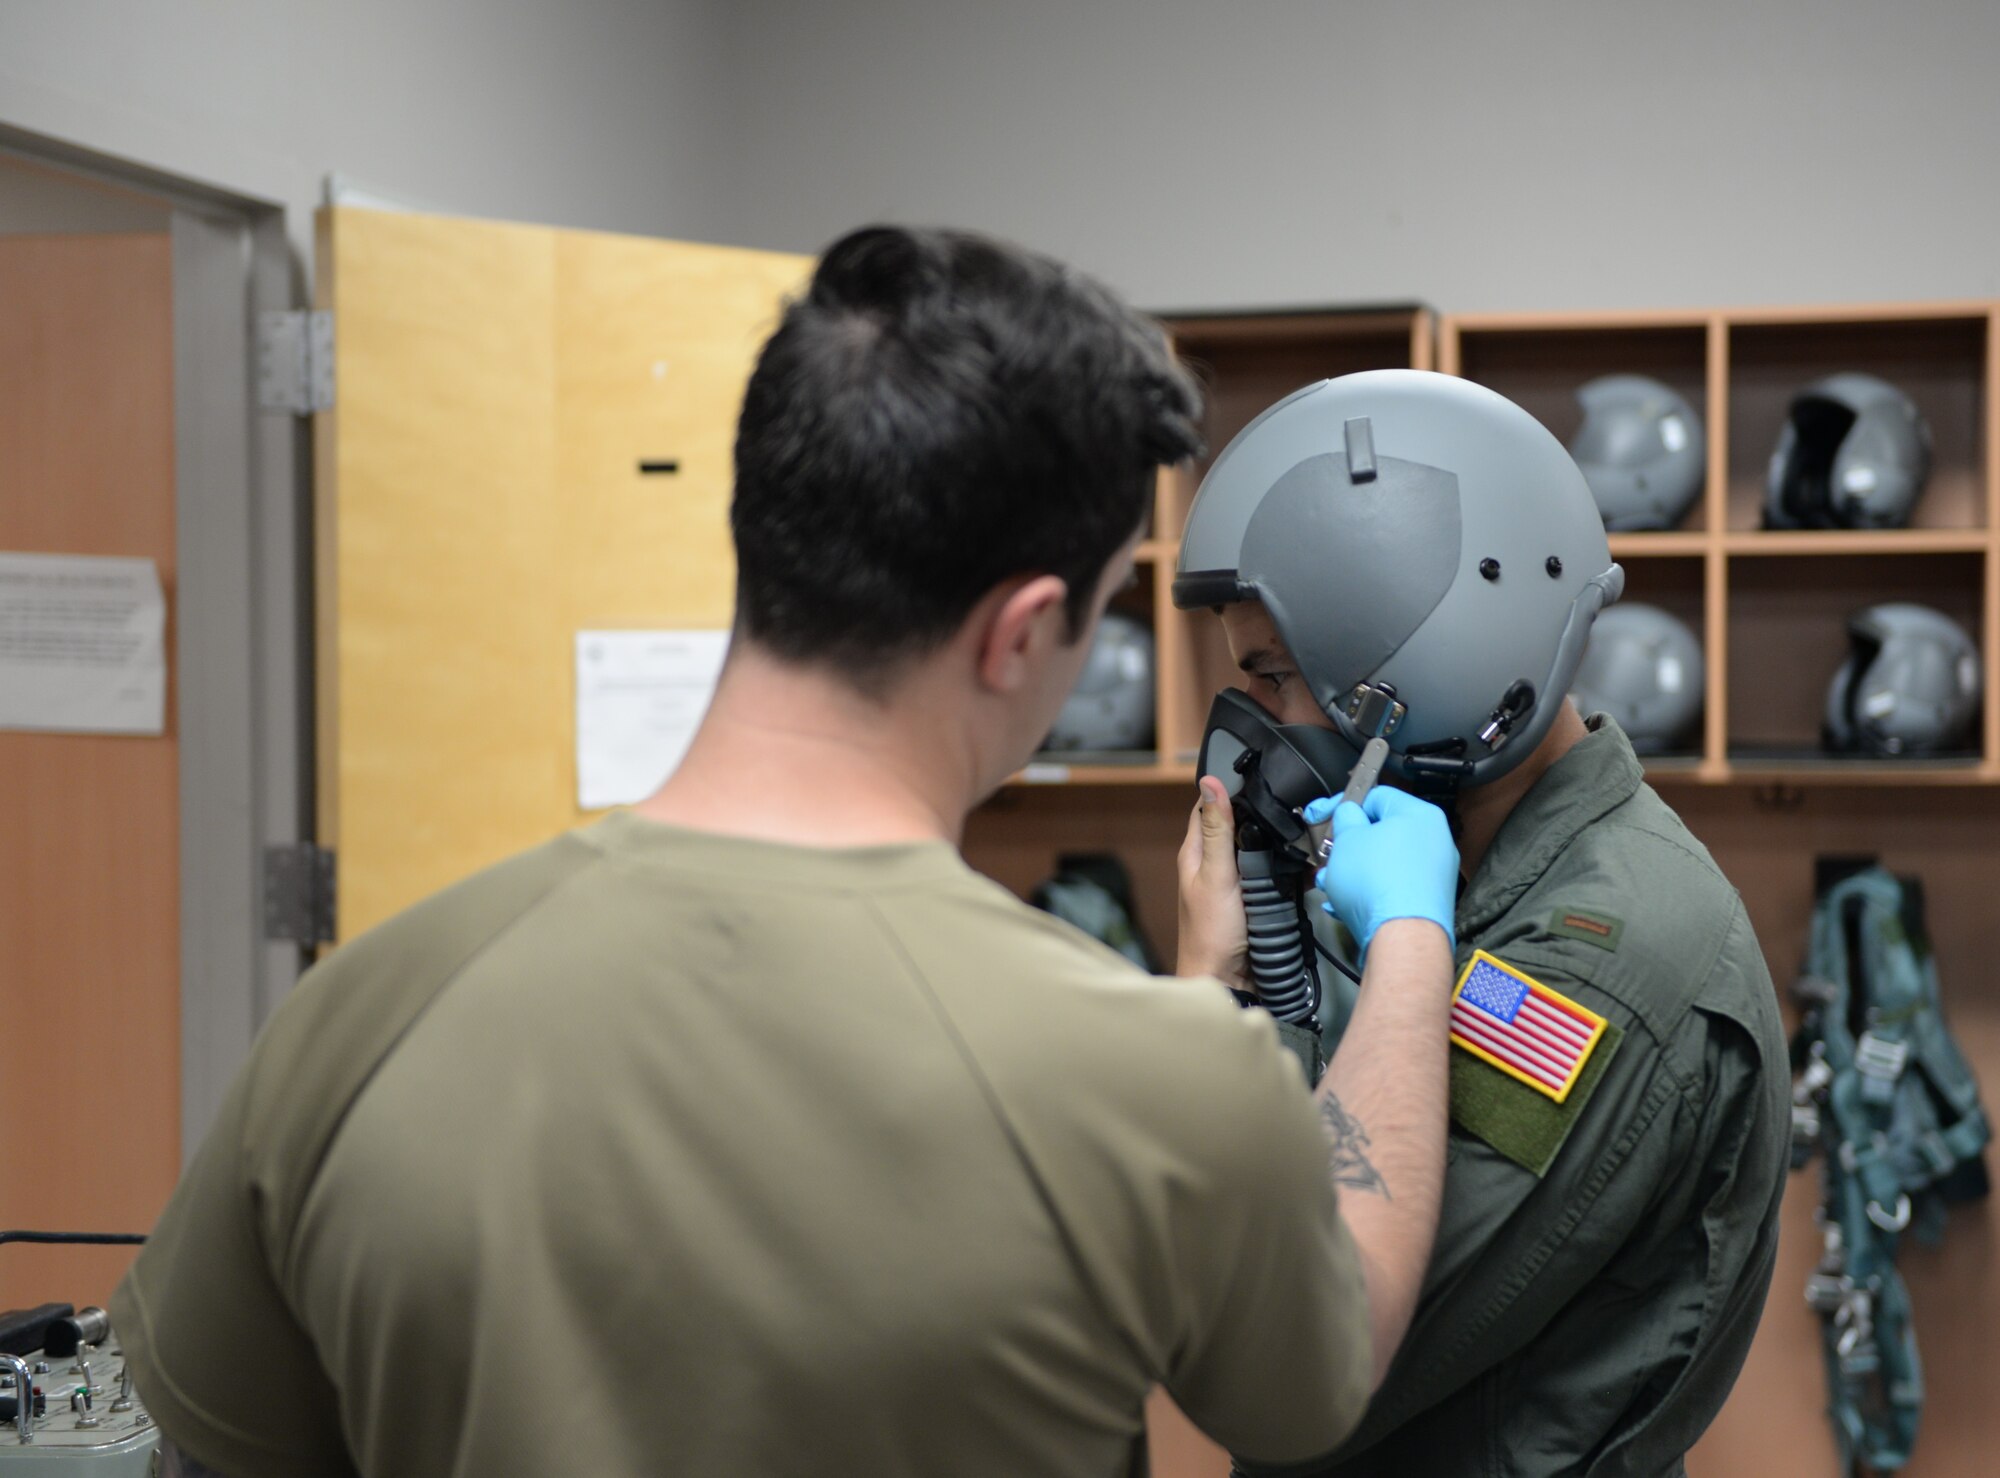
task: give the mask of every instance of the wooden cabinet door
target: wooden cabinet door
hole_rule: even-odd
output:
[[[811,263],[793,256],[536,227],[335,208],[320,216],[320,303],[335,315],[336,405],[316,425],[319,836],[339,853],[339,934],[344,940],[454,880],[584,819],[575,802],[573,636],[582,627],[727,626],[735,582],[726,522],[735,416],[756,351]]]

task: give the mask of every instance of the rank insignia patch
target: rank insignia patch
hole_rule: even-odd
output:
[[[1559,1104],[1565,1103],[1607,1028],[1605,1019],[1483,951],[1476,951],[1458,981],[1451,1008],[1451,1042]]]

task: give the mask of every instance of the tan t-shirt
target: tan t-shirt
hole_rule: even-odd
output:
[[[1242,1455],[1285,1460],[1333,1449],[1360,1416],[1369,1380],[1364,1297],[1310,1102],[1266,1017],[1239,1011],[1213,983],[1153,978],[975,875],[942,843],[825,852],[687,832],[620,815],[488,870],[350,944],[309,975],[268,1028],[112,1309],[142,1392],[168,1435],[229,1478],[674,1474],[1111,1475],[1127,1471],[1148,1387],[1160,1380],[1215,1438]]]

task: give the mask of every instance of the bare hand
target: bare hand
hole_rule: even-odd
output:
[[[1236,860],[1232,809],[1220,780],[1205,776],[1200,782],[1201,797],[1191,813],[1186,836],[1178,855],[1179,895],[1179,938],[1177,975],[1214,975],[1235,989],[1247,989],[1247,927]]]

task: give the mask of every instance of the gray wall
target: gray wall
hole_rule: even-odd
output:
[[[723,48],[718,0],[144,0],[5,0],[0,5],[0,121],[289,207],[292,239],[308,254],[312,209],[329,170],[398,202],[449,212],[696,238],[718,235],[726,177],[710,143],[728,93],[715,63]]]
[[[979,224],[1074,258],[1157,308],[1422,296],[1448,309],[1490,309],[2000,295],[2000,6],[1989,0],[1682,0],[1345,0],[420,0],[9,0],[0,6],[0,120],[287,204],[302,247],[322,175],[333,169],[382,197],[446,211],[809,250],[859,221],[882,216]]]
[[[1647,0],[1317,0],[986,0],[741,0],[732,10],[734,239],[806,250],[868,216],[978,223],[1079,261],[1154,308],[1423,297],[1447,309],[1484,310],[2000,295],[2000,5],[1990,0]]]

